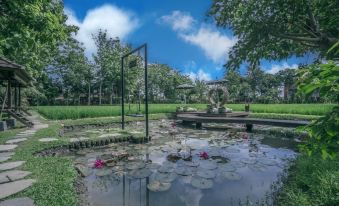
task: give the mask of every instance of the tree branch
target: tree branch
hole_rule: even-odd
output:
[[[289,39],[297,41],[315,42],[318,42],[322,39],[318,38],[306,37],[297,36],[289,34],[277,34],[276,36],[286,39]]]

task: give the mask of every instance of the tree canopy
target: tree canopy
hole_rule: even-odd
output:
[[[20,0],[0,0],[0,55],[25,66],[34,78],[41,76],[44,68],[51,62],[51,60],[58,51],[58,46],[63,42],[70,38],[72,32],[78,31],[76,27],[66,25],[67,16],[63,13],[64,6],[62,1],[48,0],[43,1],[39,0],[22,1]]]
[[[335,0],[263,0],[259,1],[255,0],[214,0],[209,13],[215,20],[218,26],[225,27],[230,27],[238,39],[237,43],[233,46],[229,53],[229,60],[225,66],[229,69],[237,69],[242,63],[246,62],[254,65],[259,64],[260,59],[278,60],[290,57],[291,55],[301,56],[309,52],[319,54],[322,58],[329,48],[339,40],[339,2]]]

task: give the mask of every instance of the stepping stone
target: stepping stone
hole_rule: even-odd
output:
[[[0,152],[0,157],[9,157],[14,155],[16,153],[12,152]]]
[[[22,197],[24,198],[17,198],[8,200],[1,202],[0,201],[0,206],[34,206],[34,201],[31,199],[27,197]]]
[[[27,138],[16,138],[18,139],[13,139],[6,141],[6,144],[10,144],[22,142],[27,140]]]
[[[18,145],[9,144],[7,145],[0,145],[0,152],[5,152],[14,150],[17,146]]]
[[[17,161],[15,162],[9,162],[0,164],[0,171],[8,170],[13,169],[22,165],[26,162],[24,161]]]
[[[31,172],[18,170],[10,170],[12,171],[8,171],[0,173],[0,184],[1,184],[14,181],[17,180],[22,179],[27,176],[31,174]]]
[[[12,156],[8,156],[4,157],[0,157],[0,163],[3,162],[4,162],[10,159],[11,157]]]
[[[33,183],[37,181],[33,179],[22,179],[24,180],[20,180],[3,184],[0,185],[0,199],[2,199],[6,197],[10,196],[24,190],[29,187],[32,186]]]
[[[72,143],[82,141],[90,139],[85,137],[84,137],[81,137],[77,138],[70,138],[70,142]]]
[[[41,142],[49,142],[56,141],[59,139],[55,138],[42,138],[38,140]]]

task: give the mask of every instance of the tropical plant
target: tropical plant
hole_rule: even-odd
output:
[[[309,135],[309,139],[306,144],[302,145],[302,150],[306,151],[308,155],[317,154],[321,154],[324,159],[329,158],[334,158],[339,148],[339,105],[336,105],[330,112],[323,117],[317,120],[305,128]],[[311,95],[315,92],[319,92],[321,95],[329,97],[334,101],[338,103],[339,101],[339,68],[338,64],[330,60],[327,64],[315,64],[308,67],[300,71],[299,87],[299,91],[307,95]]]

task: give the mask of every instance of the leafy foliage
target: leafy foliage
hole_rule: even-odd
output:
[[[320,53],[323,57],[329,48],[338,41],[339,7],[338,1],[334,0],[302,0],[298,1],[292,0],[264,0],[260,1],[254,0],[245,1],[233,0],[214,0],[209,14],[213,16],[219,26],[226,27],[230,27],[234,33],[238,38],[238,42],[234,45],[229,54],[229,60],[225,67],[229,69],[237,69],[243,62],[248,62],[252,65],[257,65],[261,59],[279,60],[290,57],[292,55],[301,56],[308,52],[315,53]]]
[[[306,144],[302,146],[302,149],[310,155],[315,153],[316,154],[320,153],[324,159],[329,158],[334,158],[339,149],[339,105],[336,105],[326,116],[319,119],[310,125],[305,128],[310,136],[310,138]],[[301,76],[299,80],[299,91],[307,95],[311,95],[315,92],[318,92],[323,95],[331,97],[334,101],[339,102],[339,66],[331,61],[325,64],[316,64],[309,67],[301,71]]]
[[[67,26],[66,23],[67,18],[63,11],[64,7],[62,1],[47,0],[43,1],[39,0],[24,1],[18,0],[2,0],[0,3],[0,55],[5,57],[19,64],[24,65],[31,75],[36,78],[42,74],[43,68],[49,64],[56,53],[57,53],[60,43],[68,39],[73,31],[74,32],[78,29],[73,26]]]

